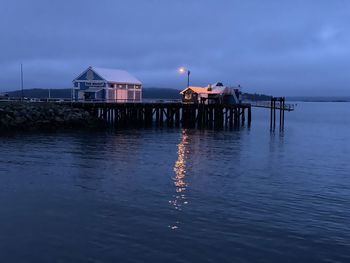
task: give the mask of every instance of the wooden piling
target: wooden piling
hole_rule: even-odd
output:
[[[242,108],[242,114],[241,118],[242,122],[242,126],[246,125],[245,124],[245,108]]]
[[[154,125],[163,126],[165,122],[168,127],[209,128],[222,129],[225,127],[238,127],[245,124],[246,118],[246,109],[248,116],[248,124],[251,124],[251,108],[249,104],[235,105],[211,104],[207,104],[203,103],[199,104],[169,103],[80,103],[75,103],[75,107],[81,107],[93,114],[98,118],[101,118],[108,125],[119,128],[130,126],[133,127],[140,127],[144,126],[148,127]],[[284,110],[280,114],[281,123],[280,125],[283,129]],[[283,107],[284,102],[282,99],[280,103]]]
[[[249,106],[248,109],[248,125],[250,128],[251,124],[252,117],[251,112],[251,106]]]
[[[160,115],[159,126],[163,127],[161,126],[163,126],[164,118],[164,111],[163,113],[164,109],[165,108],[161,107],[159,108],[160,112]]]

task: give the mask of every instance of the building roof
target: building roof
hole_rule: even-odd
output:
[[[182,94],[188,90],[189,89],[190,89],[194,92],[199,94],[199,93],[203,94],[201,93],[206,93],[208,92],[206,87],[190,86],[180,92],[180,94]]]
[[[194,92],[198,94],[231,94],[233,93],[235,88],[222,86],[224,85],[223,84],[219,82],[215,83],[216,84],[205,86],[207,87],[190,86],[187,88],[181,91],[180,94],[184,94],[188,89],[190,89]]]
[[[197,87],[191,86],[181,91],[180,94],[182,94],[188,90],[189,89],[190,89],[194,92],[198,94],[220,94],[227,93],[228,89],[229,88],[223,87],[212,87],[208,86],[204,87]]]
[[[93,72],[94,71],[103,78],[109,82],[114,82],[130,84],[137,84],[141,85],[142,83],[135,77],[125,70],[113,69],[104,68],[92,67]]]
[[[140,81],[135,77],[128,72],[124,70],[93,67],[91,67],[91,66],[87,69],[76,78],[73,81],[73,82],[81,78],[85,74],[90,71],[92,71],[96,73],[99,77],[108,82],[114,82],[122,84],[133,84],[142,85],[141,81]]]

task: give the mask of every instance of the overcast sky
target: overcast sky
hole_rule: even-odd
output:
[[[71,87],[71,80],[90,65],[94,66],[127,69],[143,82],[145,87],[166,87],[182,89],[186,84],[186,77],[177,72],[178,66],[187,66],[191,71],[191,85],[201,85],[221,81],[228,85],[241,85],[245,91],[281,95],[350,95],[350,0],[293,0],[289,1],[275,0],[240,0],[103,0],[94,1],[82,0],[61,1],[54,0],[0,0],[0,31],[1,35],[0,48],[0,91],[20,88],[20,63],[23,61],[25,88],[58,88]]]

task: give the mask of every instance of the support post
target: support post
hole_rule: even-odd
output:
[[[178,127],[180,126],[180,111],[179,107],[176,107],[175,114],[175,126]]]
[[[276,127],[276,99],[274,99],[274,116],[273,120],[274,118],[274,123],[273,127],[274,131]]]
[[[270,110],[270,129],[272,132],[273,126],[273,97],[271,97]]]
[[[244,126],[245,122],[245,109],[246,108],[242,107],[242,126]]]
[[[234,112],[232,108],[230,108],[229,113],[229,127],[232,128],[233,126],[233,121],[234,115],[233,117],[234,113]]]
[[[251,106],[249,106],[248,109],[248,125],[250,128],[251,124],[251,118],[252,120],[251,116],[252,118],[251,113]]]
[[[279,115],[280,119],[280,124],[279,122],[280,131],[283,130],[282,125],[282,118],[283,112],[282,114],[283,110],[283,99],[281,96],[279,99],[280,112],[279,113],[280,117]]]
[[[160,107],[160,123],[159,124],[162,128],[163,124],[164,118],[163,120],[164,116],[163,107]]]

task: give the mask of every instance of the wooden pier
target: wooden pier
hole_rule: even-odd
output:
[[[280,131],[283,131],[284,129],[285,115],[285,111],[294,111],[294,104],[286,104],[285,101],[285,97],[271,97],[271,101],[263,101],[253,102],[251,103],[251,107],[265,108],[270,109],[270,130],[273,131],[276,129],[276,111],[279,111],[279,127]]]
[[[287,111],[291,111],[291,109],[290,107],[286,107],[285,100],[285,98],[283,97],[273,97],[271,98],[270,107],[270,130],[273,131],[276,129],[276,110],[279,110],[279,130],[282,131],[284,130],[285,116],[285,112],[288,108],[290,109]],[[294,106],[293,108],[292,110],[294,110]]]
[[[252,118],[251,109],[251,105],[242,103],[237,105],[231,104],[227,105],[223,104],[189,104],[176,102],[172,103],[112,103],[92,102],[88,103],[84,102],[73,102],[74,107],[83,108],[103,120],[109,125],[113,127],[150,127],[154,126],[159,127],[174,127],[197,128],[222,129],[225,128],[238,128],[246,124],[250,126]]]
[[[248,103],[250,103],[252,107],[261,108],[265,108],[270,109],[274,106],[271,104],[271,100],[276,101],[274,103],[276,109],[282,109],[282,110],[290,112],[290,111],[294,111],[295,107],[294,104],[286,103],[285,102],[285,98],[283,97],[271,97],[271,99],[270,101],[253,101]],[[283,99],[283,103],[279,100]]]

